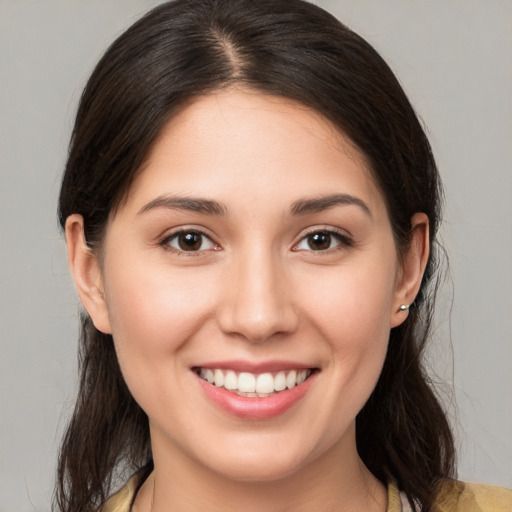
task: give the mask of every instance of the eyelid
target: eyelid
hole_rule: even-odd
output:
[[[317,226],[310,228],[300,236],[299,240],[292,246],[292,251],[302,251],[323,254],[349,247],[353,247],[354,243],[352,236],[345,231],[331,226]],[[302,249],[298,249],[298,246],[308,237],[317,233],[321,233],[328,234],[335,237],[339,242],[336,246],[324,250]]]
[[[162,246],[166,250],[176,253],[179,255],[193,256],[197,256],[209,251],[213,251],[220,250],[220,247],[218,243],[214,241],[213,237],[200,228],[191,226],[180,226],[167,232],[159,238],[158,245]],[[177,248],[170,245],[170,241],[185,233],[195,233],[207,239],[211,243],[212,247],[206,249],[192,250],[188,251]]]

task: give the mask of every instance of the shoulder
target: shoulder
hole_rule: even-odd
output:
[[[512,512],[512,491],[505,488],[481,484],[469,483],[453,480],[446,480],[441,484],[435,506],[436,512]],[[125,486],[107,500],[101,508],[101,512],[129,512],[134,495],[139,483],[139,477],[136,475],[129,480]],[[388,511],[400,509],[399,503],[400,499],[398,490],[391,484],[388,489]],[[397,502],[393,508],[393,500]]]
[[[512,512],[512,491],[505,488],[481,484],[469,483],[453,480],[445,480],[440,486],[440,490],[436,502],[436,510],[439,512]]]
[[[135,475],[117,492],[108,499],[101,507],[100,512],[129,512],[131,507],[132,502],[140,480],[138,475]]]

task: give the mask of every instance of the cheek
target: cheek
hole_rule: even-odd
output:
[[[127,382],[139,377],[143,373],[147,373],[149,381],[152,373],[156,376],[160,367],[164,371],[170,371],[163,368],[163,361],[178,363],[177,359],[166,357],[179,355],[181,347],[185,345],[209,315],[211,307],[211,294],[208,283],[200,275],[187,273],[171,272],[170,268],[133,264],[128,272],[125,266],[118,265],[108,272],[106,291],[109,314],[117,354],[124,375]]]
[[[307,298],[304,307],[304,311],[309,311],[312,319],[324,334],[325,338],[331,340],[332,347],[342,350],[347,347],[364,350],[365,347],[372,347],[376,342],[389,334],[390,317],[394,296],[394,279],[395,267],[391,265],[382,267],[368,265],[363,267],[349,266],[322,276],[310,272],[300,295]]]
[[[317,332],[320,332],[325,343],[326,357],[330,362],[333,378],[333,382],[337,389],[338,397],[344,404],[339,410],[345,410],[346,401],[350,400],[354,414],[362,407],[373,390],[382,369],[387,350],[390,328],[390,312],[392,308],[394,293],[394,267],[390,258],[391,263],[386,266],[369,265],[360,267],[348,267],[332,274],[329,279],[321,279],[310,274],[308,301],[304,305],[304,310],[309,312],[309,317]],[[317,286],[321,281],[322,287]]]

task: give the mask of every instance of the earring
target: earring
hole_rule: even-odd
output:
[[[398,310],[399,312],[402,311],[408,311],[410,307],[410,304],[404,304],[400,305],[400,306]]]

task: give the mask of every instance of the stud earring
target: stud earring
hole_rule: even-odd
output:
[[[404,304],[400,305],[398,312],[399,311],[408,311],[410,307],[410,304]]]

